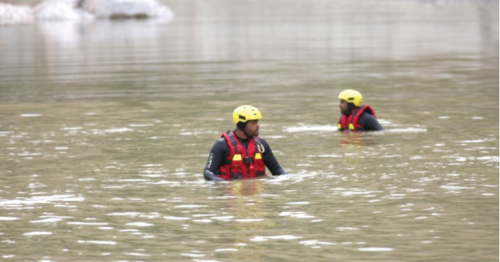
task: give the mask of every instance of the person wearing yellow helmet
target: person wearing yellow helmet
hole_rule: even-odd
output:
[[[380,131],[384,130],[384,129],[377,120],[375,112],[371,106],[367,105],[363,105],[363,97],[361,93],[355,90],[351,89],[346,89],[340,93],[338,97],[340,100],[339,107],[341,111],[341,116],[339,120],[337,125],[339,131],[344,132],[369,131]]]
[[[263,177],[265,176],[266,166],[273,175],[282,175],[287,174],[276,159],[269,145],[264,139],[259,136],[259,130],[260,126],[259,121],[262,117],[261,112],[255,107],[248,105],[243,105],[235,109],[233,113],[233,122],[236,126],[235,131],[228,131],[222,134],[220,139],[216,141],[211,150],[204,171],[204,179],[214,181],[221,181],[235,179],[249,179]]]

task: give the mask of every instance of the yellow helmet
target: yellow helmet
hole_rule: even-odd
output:
[[[361,106],[363,102],[363,98],[361,93],[355,90],[351,89],[346,89],[339,94],[338,98],[346,101],[349,103],[353,103],[356,107],[360,107]]]
[[[233,113],[233,121],[235,125],[239,122],[243,122],[244,123],[251,120],[257,120],[262,118],[260,111],[256,108],[252,106],[248,105],[243,105],[236,108]]]

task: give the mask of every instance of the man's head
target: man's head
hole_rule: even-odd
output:
[[[262,115],[258,109],[252,106],[248,105],[244,105],[235,109],[233,113],[233,121],[237,128],[237,129],[242,131],[248,137],[256,136],[259,135],[259,128],[260,126],[258,122],[262,117]]]
[[[339,94],[338,98],[340,99],[339,108],[341,109],[341,113],[344,114],[349,115],[354,108],[357,108],[361,106],[363,101],[363,98],[360,92],[350,89],[346,89]]]

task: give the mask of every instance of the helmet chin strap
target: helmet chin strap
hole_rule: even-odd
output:
[[[353,113],[351,112],[357,107],[352,103],[348,103],[348,108],[347,109],[349,114]]]
[[[243,132],[248,138],[252,136],[250,136],[248,135],[245,130],[246,126],[247,123],[245,122],[240,122],[237,124],[237,128]]]

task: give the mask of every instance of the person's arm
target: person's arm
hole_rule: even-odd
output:
[[[263,159],[266,166],[272,174],[273,175],[285,175],[287,174],[283,167],[279,164],[274,155],[268,143],[262,138],[259,139],[264,147],[265,151],[263,154]]]
[[[217,171],[218,173],[219,168],[223,163],[225,155],[226,155],[228,150],[227,145],[223,137],[217,141],[216,141],[211,150],[204,171],[204,176],[205,180],[212,181],[223,181],[225,180],[217,176]]]
[[[362,125],[365,131],[383,131],[384,129],[380,124],[376,118],[372,115],[368,113],[363,113],[365,114],[361,115],[358,121],[358,123]]]

